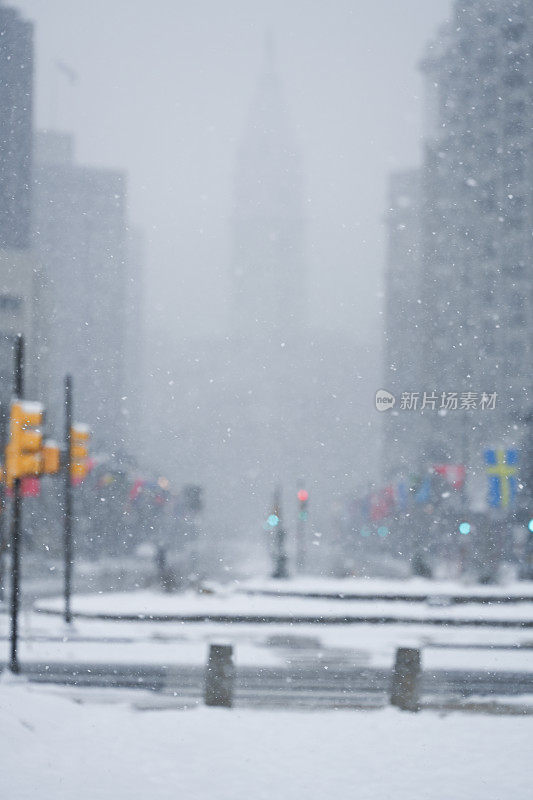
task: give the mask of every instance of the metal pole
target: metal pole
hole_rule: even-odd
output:
[[[10,671],[16,674],[20,672],[20,666],[18,660],[18,621],[20,598],[20,528],[22,504],[21,497],[21,481],[19,477],[14,480],[13,493],[12,547],[12,574],[11,597],[11,625],[10,648]],[[16,340],[15,350],[14,383],[14,394],[16,399],[22,399],[24,388],[23,374],[24,364],[24,343],[23,336],[19,335]]]
[[[305,548],[305,523],[301,516],[303,512],[299,510],[297,521],[297,566],[298,572],[303,573],[305,566],[305,557],[306,553]]]
[[[300,573],[304,572],[306,559],[306,518],[307,500],[308,496],[306,493],[301,500],[301,493],[305,491],[303,481],[300,481],[297,486],[298,511],[296,525],[296,555],[297,571]]]
[[[304,481],[300,480],[297,485],[297,492],[298,510],[296,524],[296,564],[297,570],[300,574],[305,570],[307,554],[307,521],[308,517],[307,506],[309,498],[309,493],[305,490]]]
[[[5,553],[7,549],[8,532],[6,530],[6,503],[5,480],[0,483],[0,601],[4,601],[4,573]],[[2,462],[5,466],[5,461],[7,438],[7,403],[0,401],[0,450]]]
[[[65,446],[64,469],[64,507],[63,511],[64,531],[64,617],[66,624],[72,623],[71,604],[72,560],[72,492],[71,469],[71,440],[72,418],[72,379],[69,374],[65,379]]]
[[[283,579],[288,578],[286,544],[286,533],[282,523],[281,514],[281,487],[278,486],[274,493],[273,505],[274,513],[278,518],[278,522],[275,531],[275,561],[274,570],[272,578]]]

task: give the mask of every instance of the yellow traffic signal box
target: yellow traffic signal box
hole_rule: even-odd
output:
[[[42,446],[42,433],[40,429],[43,423],[44,415],[44,407],[39,403],[21,400],[12,401],[11,407],[8,444],[6,448],[6,479],[8,486],[12,486],[14,479],[26,476],[35,476],[41,474],[43,465]]]
[[[42,450],[43,464],[42,473],[48,475],[58,474],[60,470],[60,449],[57,443],[52,440],[46,440]]]
[[[71,478],[76,482],[80,482],[85,478],[87,473],[88,449],[90,438],[90,431],[89,427],[83,424],[77,423],[71,426],[70,447],[70,466]]]

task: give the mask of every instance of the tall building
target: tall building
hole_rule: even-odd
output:
[[[304,206],[300,158],[291,133],[279,78],[275,70],[272,44],[267,44],[264,66],[251,107],[246,128],[237,157],[235,181],[235,203],[233,223],[233,256],[231,278],[231,331],[236,338],[273,340],[301,334],[305,323],[305,305],[307,293],[304,245]]]
[[[0,249],[28,248],[30,244],[31,217],[32,108],[33,102],[33,24],[22,18],[16,9],[0,5]]]
[[[530,363],[532,351],[531,283],[533,196],[530,189],[533,177],[533,77],[531,54],[533,46],[533,0],[462,0],[454,5],[452,22],[443,28],[437,42],[430,46],[422,66],[426,79],[429,124],[425,142],[423,240],[424,261],[423,302],[425,345],[423,359],[429,388],[473,393],[496,392],[498,397],[495,411],[432,417],[426,421],[425,452],[429,459],[463,460],[475,464],[485,446],[515,441],[517,423],[531,407]]]
[[[386,217],[387,233],[387,245],[385,279],[385,327],[383,387],[396,397],[396,407],[383,415],[384,432],[382,450],[383,471],[388,479],[394,479],[400,475],[415,471],[421,459],[420,425],[416,415],[400,413],[399,406],[402,392],[419,392],[424,383],[424,368],[422,362],[422,329],[420,324],[421,292],[421,169],[411,169],[392,174],[389,186],[389,205]]]
[[[32,146],[33,68],[33,25],[23,19],[16,9],[0,4],[0,401],[4,407],[9,403],[13,389],[13,339],[16,334],[23,333],[26,339],[26,391],[34,396],[38,388],[38,365],[35,346],[35,311],[38,300],[40,284],[31,250]]]
[[[40,131],[36,137],[35,160],[35,188],[34,245],[42,278],[42,295],[39,345],[49,422],[58,434],[62,430],[63,396],[63,379],[68,372],[74,377],[76,418],[91,425],[95,447],[109,453],[124,451],[126,418],[124,412],[127,297],[130,290],[128,279],[125,175],[117,171],[81,166],[75,162],[71,135]]]
[[[25,336],[25,388],[27,397],[38,397],[41,383],[40,376],[41,371],[38,350],[37,310],[41,294],[41,278],[35,266],[35,256],[32,250],[28,248],[0,249],[0,403],[9,404],[13,391],[14,340],[19,333]]]
[[[141,229],[135,226],[128,226],[126,237],[126,252],[125,310],[125,348],[123,372],[124,376],[124,398],[122,408],[125,420],[125,448],[128,453],[142,462],[146,445],[145,436],[145,398],[146,378],[145,371],[147,360],[145,336],[144,271],[145,258],[144,239]]]
[[[469,465],[469,483],[483,482],[483,450],[491,447],[520,445],[524,419],[531,407],[531,379],[528,367],[532,354],[533,334],[531,285],[533,197],[530,189],[533,178],[533,0],[462,0],[454,5],[452,17],[428,48],[421,66],[426,86],[424,150],[420,181],[420,215],[414,225],[408,208],[398,210],[394,197],[401,180],[400,195],[406,197],[415,190],[416,180],[394,178],[392,211],[389,215],[388,312],[388,332],[387,370],[398,364],[397,380],[391,376],[391,386],[404,391],[433,392],[437,395],[437,412],[399,412],[385,420],[387,446],[394,432],[398,441],[410,430],[412,441],[402,445],[413,467],[445,462]],[[457,393],[458,407],[440,408],[442,394]],[[402,266],[406,253],[419,283],[415,286]],[[483,406],[482,395],[496,395],[495,407]],[[471,397],[471,407],[461,409],[462,397]],[[410,231],[415,230],[419,246],[413,249]],[[404,317],[407,324],[395,324]]]

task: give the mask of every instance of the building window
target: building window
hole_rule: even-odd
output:
[[[21,297],[9,294],[2,294],[0,297],[0,312],[16,314],[21,309],[23,301]]]
[[[507,24],[503,29],[503,34],[505,38],[509,41],[517,42],[522,40],[524,34],[525,28],[524,23],[518,22],[514,23]]]

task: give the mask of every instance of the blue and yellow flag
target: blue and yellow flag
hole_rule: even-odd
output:
[[[512,449],[505,450],[501,449],[495,450],[485,450],[486,471],[489,483],[488,488],[488,502],[491,507],[499,507],[506,508],[512,503],[516,495],[518,480],[517,476],[519,459],[519,451]]]

